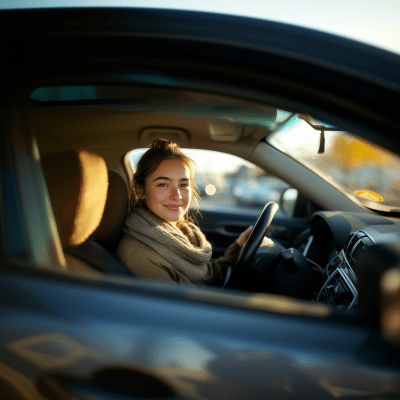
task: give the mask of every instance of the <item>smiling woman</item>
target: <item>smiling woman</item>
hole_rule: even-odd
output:
[[[164,139],[156,139],[138,162],[137,170],[133,177],[133,186],[130,204],[131,210],[125,221],[124,235],[117,249],[117,255],[137,276],[183,283],[196,283],[221,284],[226,274],[227,267],[235,263],[240,249],[250,232],[249,228],[228,248],[223,256],[216,260],[212,260],[212,247],[202,232],[188,215],[194,189],[194,170],[192,161],[182,153],[176,144]]]

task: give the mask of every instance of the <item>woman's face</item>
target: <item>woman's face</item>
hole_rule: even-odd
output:
[[[145,190],[141,197],[144,199],[147,206],[152,212],[164,220],[174,223],[178,222],[185,214],[189,207],[192,195],[191,180],[189,168],[183,165],[181,161],[177,160],[164,160],[155,171],[146,178],[145,185]]]

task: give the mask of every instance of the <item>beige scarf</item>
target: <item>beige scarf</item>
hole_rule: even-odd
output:
[[[191,223],[185,224],[179,229],[174,225],[163,220],[158,217],[146,208],[140,207],[133,209],[128,215],[125,222],[124,232],[134,237],[141,242],[154,250],[174,267],[188,278],[191,282],[196,283],[211,276],[212,270],[210,261],[212,253],[212,249],[210,244],[201,231],[195,224]]]

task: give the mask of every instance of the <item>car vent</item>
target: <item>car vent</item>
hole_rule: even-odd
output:
[[[357,290],[358,288],[358,279],[355,273],[352,269],[348,269],[347,274],[348,272],[348,276],[351,281]]]
[[[353,267],[356,254],[364,249],[373,243],[371,239],[367,234],[362,231],[358,231],[351,234],[347,240],[345,245],[346,249],[347,256],[351,267]]]
[[[354,305],[357,304],[358,293],[345,271],[340,268],[338,268],[326,282],[323,286],[317,298],[317,301],[325,302],[337,308],[337,309],[346,311]]]

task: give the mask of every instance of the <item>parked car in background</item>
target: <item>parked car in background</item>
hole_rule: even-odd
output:
[[[364,186],[366,175],[354,173],[350,187],[338,179],[352,167],[375,171],[383,156],[392,168],[400,164],[400,123],[397,110],[400,103],[400,56],[343,38],[290,25],[226,15],[158,9],[63,8],[0,11],[1,54],[0,213],[0,398],[21,400],[162,398],[191,399],[398,399],[400,395],[400,220],[399,175],[395,173],[386,175],[394,189],[387,198],[383,185]],[[158,136],[174,141],[184,148],[230,154],[255,165],[269,178],[278,178],[298,192],[285,192],[279,204],[271,190],[261,213],[253,204],[266,193],[251,195],[252,206],[229,208],[224,200],[211,208],[201,207],[195,219],[213,246],[214,257],[220,255],[248,225],[254,228],[235,265],[231,267],[222,287],[179,285],[135,276],[115,255],[127,210],[133,169],[129,153],[146,147]],[[250,179],[235,191],[243,203],[252,189]],[[226,166],[222,156],[212,156],[216,172]],[[222,185],[216,189],[233,204],[233,194]],[[277,208],[293,211],[278,215]]]
[[[258,177],[260,178],[255,178],[238,182],[233,189],[233,195],[238,205],[244,205],[253,206],[261,209],[270,201],[280,203],[281,198],[285,190],[291,187],[278,179],[269,177]]]

